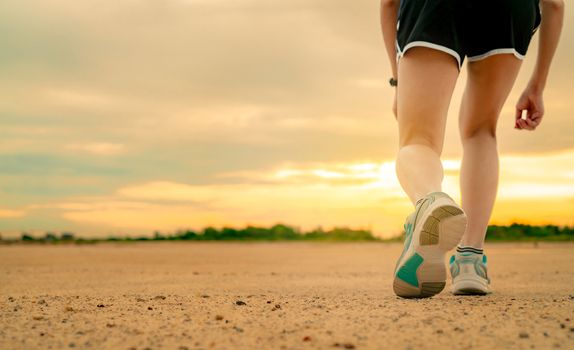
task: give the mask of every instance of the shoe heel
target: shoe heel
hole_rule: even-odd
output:
[[[456,206],[449,205],[445,205],[434,209],[432,213],[427,218],[420,233],[419,242],[420,246],[426,246],[439,245],[442,251],[447,251],[455,247],[459,242],[466,229],[467,219],[462,209]]]
[[[446,282],[423,282],[420,287],[415,287],[405,282],[398,278],[395,278],[393,285],[393,289],[396,295],[403,298],[426,298],[431,297],[439,293],[445,288]]]

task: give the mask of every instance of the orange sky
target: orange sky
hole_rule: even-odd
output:
[[[211,0],[123,1],[5,0],[0,3],[0,40],[5,48],[0,59],[0,230],[4,237],[24,232],[67,231],[87,236],[151,234],[155,230],[167,232],[182,228],[201,228],[207,226],[286,223],[303,228],[342,226],[372,229],[379,237],[397,234],[411,208],[396,179],[393,164],[398,142],[396,124],[390,108],[392,90],[386,83],[390,74],[378,24],[378,3],[337,0]],[[532,42],[520,75],[501,116],[498,131],[502,182],[491,223],[574,224],[574,69],[574,22],[567,13],[564,33],[545,95],[547,117],[535,132],[513,130],[514,104],[529,78],[535,58],[537,39]],[[458,199],[458,172],[461,153],[456,117],[466,73],[463,68],[451,106],[443,157],[446,174],[443,189]]]

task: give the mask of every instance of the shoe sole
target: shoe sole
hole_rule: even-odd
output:
[[[455,295],[485,295],[490,293],[487,285],[483,282],[478,280],[470,279],[464,280],[459,280],[453,283],[452,288],[452,293]]]
[[[411,252],[407,252],[395,274],[393,288],[396,295],[405,298],[422,298],[431,297],[441,292],[446,284],[445,254],[458,244],[466,228],[467,219],[462,209],[451,201],[444,198],[440,198],[434,201],[426,211],[427,215],[421,218],[422,224],[417,225],[414,232]]]

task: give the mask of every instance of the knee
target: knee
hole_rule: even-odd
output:
[[[477,123],[473,123],[470,125],[460,124],[460,135],[463,142],[470,139],[474,139],[478,137],[496,139],[497,126],[495,121],[487,121],[489,122]]]
[[[418,133],[410,132],[406,133],[399,138],[399,147],[402,148],[411,145],[421,145],[426,146],[431,149],[439,155],[441,154],[442,150],[442,142],[438,138],[423,132]]]

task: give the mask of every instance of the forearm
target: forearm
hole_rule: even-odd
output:
[[[391,66],[392,74],[394,78],[397,78],[396,43],[395,45],[397,32],[396,28],[397,20],[397,13],[399,4],[399,0],[381,0],[380,16],[382,32],[385,45],[388,56]]]
[[[540,92],[544,90],[548,76],[551,63],[558,44],[563,24],[564,10],[564,4],[562,0],[541,0],[542,21],[539,30],[539,44],[537,61],[529,84],[532,88]]]

